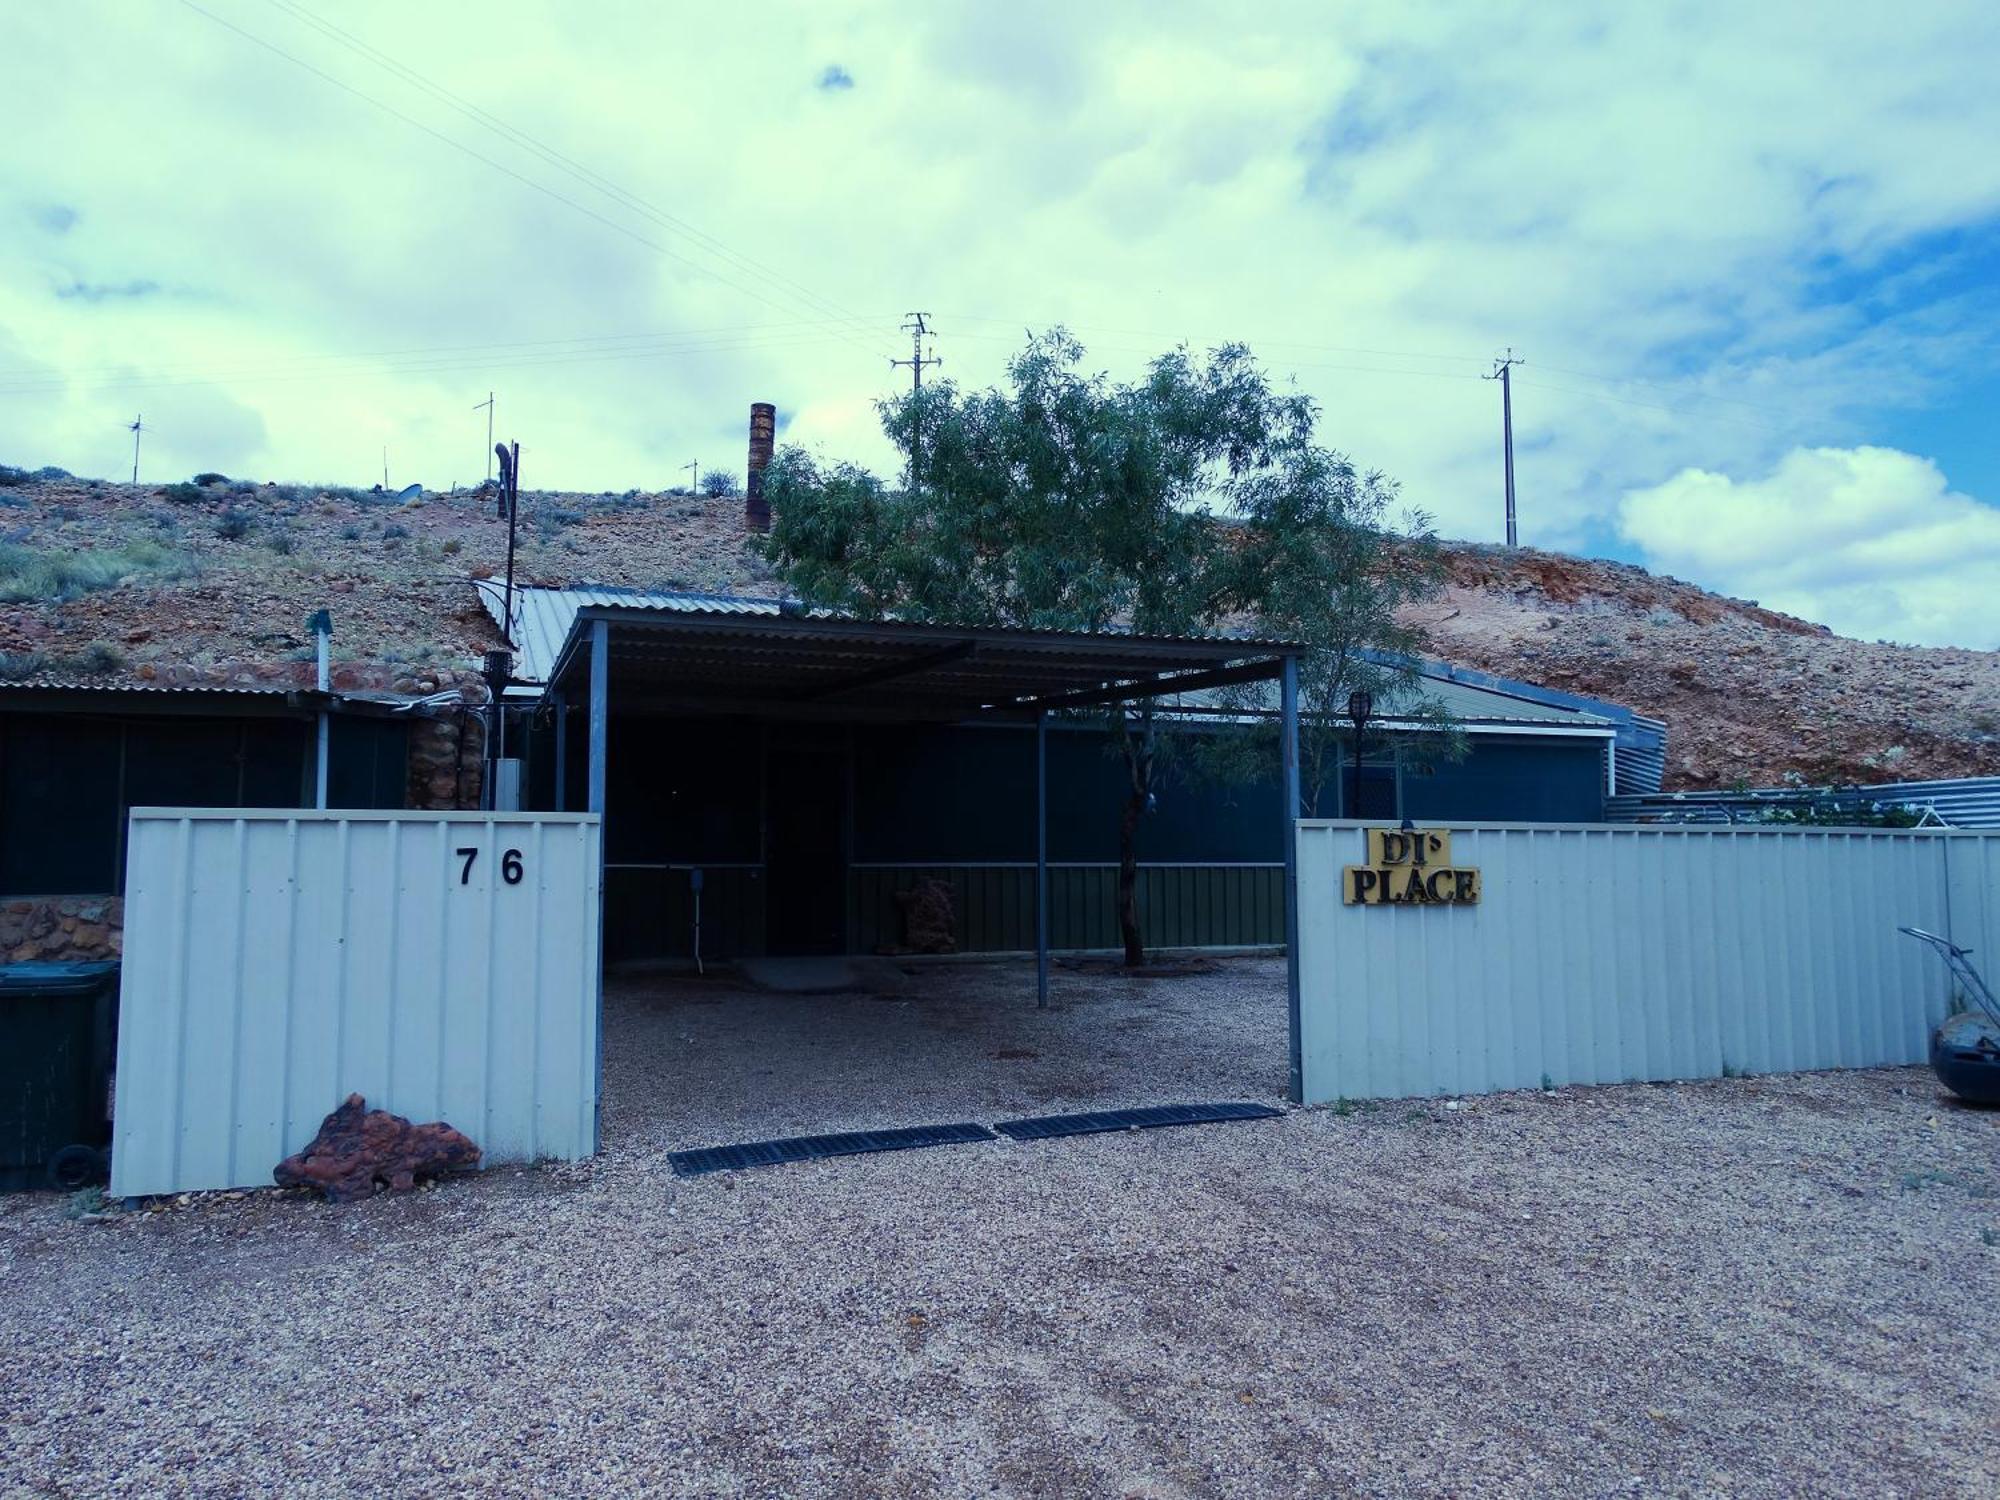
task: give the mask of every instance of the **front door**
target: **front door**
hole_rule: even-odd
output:
[[[824,954],[845,952],[845,804],[847,784],[845,752],[837,747],[788,748],[772,744],[767,759],[766,840],[766,910],[767,950],[774,954]]]

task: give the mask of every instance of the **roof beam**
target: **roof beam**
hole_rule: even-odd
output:
[[[1121,702],[1256,681],[1274,680],[1281,674],[1283,657],[1272,658],[1214,669],[1147,678],[1085,691],[1060,694],[1053,697],[1016,699],[1010,707],[1049,711]]]
[[[977,647],[976,640],[966,639],[906,660],[888,663],[806,691],[800,696],[808,698],[819,698],[842,694],[878,684],[912,676],[965,659],[973,654]]]

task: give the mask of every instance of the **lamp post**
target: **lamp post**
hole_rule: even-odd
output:
[[[1354,725],[1353,770],[1352,776],[1353,792],[1350,817],[1361,818],[1362,754],[1362,739],[1366,725],[1373,712],[1372,694],[1363,689],[1350,693],[1347,706],[1349,715]]]

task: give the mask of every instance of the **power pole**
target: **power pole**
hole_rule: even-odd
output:
[[[934,332],[927,323],[928,314],[921,312],[908,313],[901,329],[912,334],[913,354],[909,361],[891,359],[891,369],[907,365],[913,370],[913,400],[921,394],[921,373],[926,365],[936,366],[942,363],[941,358],[924,354],[923,340]],[[911,469],[910,479],[912,490],[916,487],[920,462],[920,424],[917,413],[912,412]]]
[[[486,401],[475,405],[474,410],[486,409],[488,416],[487,447],[488,451],[487,468],[487,480],[491,481],[493,474],[493,460],[492,456],[495,446],[493,435],[493,422],[495,401],[493,392],[489,390],[489,395]]]
[[[132,482],[135,486],[138,482],[140,443],[140,436],[143,430],[143,413],[136,415],[133,423],[124,425],[134,434],[134,451],[132,473]]]
[[[906,321],[900,326],[902,330],[911,333],[913,342],[913,358],[907,361],[894,359],[890,361],[892,368],[910,366],[913,372],[913,394],[920,392],[923,367],[941,365],[941,358],[924,354],[923,339],[934,334],[927,322],[929,315],[922,312],[913,312],[906,315]]]
[[[689,491],[691,495],[698,495],[700,491],[698,460],[691,462],[688,466],[691,477]]]
[[[1494,371],[1484,378],[1500,380],[1503,396],[1503,446],[1505,505],[1505,541],[1510,549],[1517,546],[1516,501],[1511,422],[1511,367],[1525,362],[1513,355],[1510,346],[1503,357],[1496,358]]]

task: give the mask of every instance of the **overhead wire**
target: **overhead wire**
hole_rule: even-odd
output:
[[[662,226],[685,237],[736,268],[781,288],[819,313],[832,313],[858,328],[866,325],[868,319],[817,293],[792,278],[730,247],[727,243],[662,208],[520,128],[486,110],[294,0],[267,0],[268,4],[419,89],[471,121],[534,154],[550,166]]]
[[[181,5],[191,11],[499,173],[700,274],[715,280],[766,306],[787,313],[797,312],[711,267],[706,266],[636,230],[569,197],[483,153],[386,102],[359,89],[268,40],[220,16],[192,0],[178,0]],[[847,340],[862,348],[869,348],[847,333]]]

